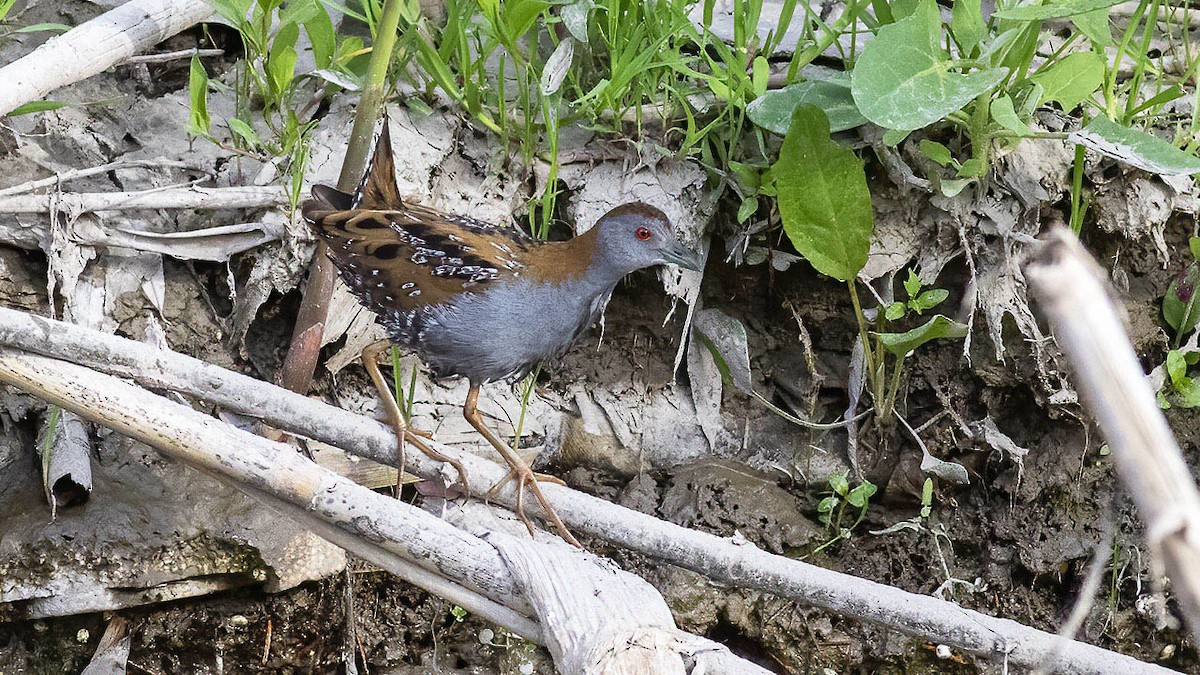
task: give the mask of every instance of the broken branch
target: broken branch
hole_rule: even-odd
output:
[[[202,0],[131,0],[58,36],[53,37],[33,51],[0,69],[0,118],[22,105],[41,98],[56,88],[82,80],[99,73],[213,15],[212,8]]]
[[[1105,274],[1070,231],[1060,227],[1048,234],[1044,244],[1026,266],[1026,276],[1052,324],[1056,338],[1071,365],[1075,382],[1085,407],[1100,426],[1111,447],[1118,474],[1145,519],[1150,550],[1162,558],[1183,615],[1196,640],[1200,642],[1200,538],[1200,495],[1184,458],[1141,367],[1107,287]]]

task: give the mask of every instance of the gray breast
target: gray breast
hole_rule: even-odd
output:
[[[613,288],[586,288],[580,281],[559,286],[522,280],[512,282],[492,285],[480,292],[462,294],[453,302],[428,308],[422,321],[420,340],[407,341],[438,376],[461,375],[477,383],[523,377],[541,361],[560,356],[601,315]]]

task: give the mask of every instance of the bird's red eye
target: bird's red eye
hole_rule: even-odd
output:
[[[648,240],[652,237],[652,233],[650,229],[646,227],[639,227],[635,232],[635,236],[640,240],[644,241]]]

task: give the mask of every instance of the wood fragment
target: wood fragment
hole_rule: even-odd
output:
[[[1141,367],[1107,283],[1105,274],[1072,233],[1062,226],[1052,231],[1024,269],[1037,299],[1051,321],[1055,337],[1071,365],[1073,378],[1085,407],[1100,426],[1111,447],[1118,475],[1146,521],[1146,535],[1152,554],[1161,558],[1185,620],[1196,641],[1200,642],[1200,522],[1200,492]]]
[[[131,0],[62,34],[51,38],[33,51],[0,69],[0,118],[22,105],[41,98],[59,87],[85,79],[109,68],[211,16],[214,10],[203,0]]]

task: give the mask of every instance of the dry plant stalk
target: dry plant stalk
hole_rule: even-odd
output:
[[[1071,232],[1060,227],[1051,232],[1024,271],[1053,328],[1055,337],[1069,361],[1083,404],[1100,426],[1111,447],[1118,474],[1146,522],[1148,543],[1155,558],[1162,561],[1186,622],[1197,642],[1200,638],[1200,493],[1139,363],[1103,272]]]

